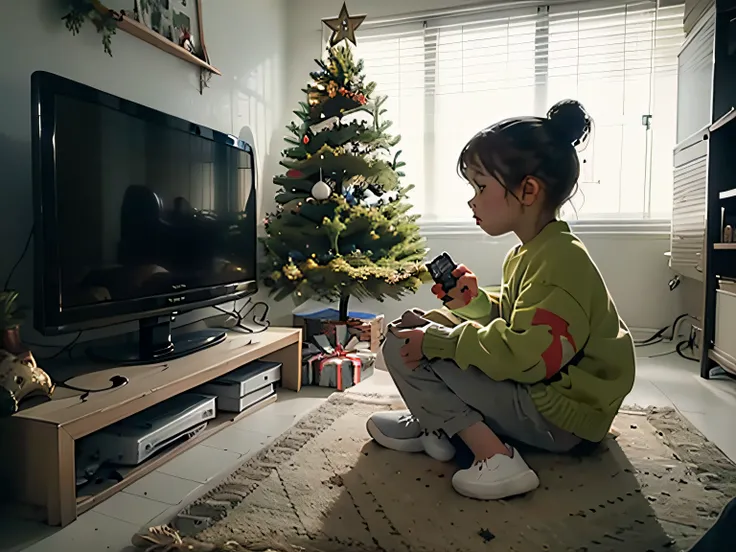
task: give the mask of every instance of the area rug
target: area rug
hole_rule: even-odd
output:
[[[172,525],[196,550],[201,543],[221,546],[230,541],[228,550],[260,550],[285,544],[328,552],[341,551],[423,552],[456,550],[467,551],[659,551],[686,550],[711,525],[728,499],[736,495],[736,466],[673,410],[625,411],[616,418],[613,433],[591,454],[576,457],[524,451],[524,457],[540,476],[541,488],[526,496],[495,502],[476,501],[458,496],[450,485],[455,466],[437,462],[424,455],[400,453],[380,448],[367,435],[364,422],[371,413],[387,407],[378,400],[338,393],[268,448],[254,457],[212,492],[179,514]]]

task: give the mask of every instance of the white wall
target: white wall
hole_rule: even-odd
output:
[[[604,276],[622,315],[631,327],[644,328],[657,328],[670,324],[683,308],[678,291],[670,292],[666,284],[672,276],[664,253],[669,250],[669,237],[665,235],[627,235],[605,236],[581,233],[581,237],[586,244]],[[308,80],[308,72],[314,68],[313,60],[321,56],[322,18],[337,16],[342,4],[340,0],[289,0],[288,20],[289,26],[287,105],[295,108],[298,101],[303,100],[300,90]],[[476,271],[485,283],[494,283],[499,280],[501,263],[508,249],[515,244],[511,237],[494,240],[473,232],[466,235],[443,238],[432,235],[427,239],[432,255],[447,250],[456,261],[465,263]],[[351,15],[368,14],[369,19],[478,3],[476,0],[346,0]],[[389,300],[382,304],[371,303],[363,305],[353,302],[351,308],[385,313],[390,320],[411,305],[429,309],[437,305],[426,286],[414,297],[407,297],[401,302]],[[285,307],[281,305],[277,308],[282,313]]]
[[[190,65],[122,32],[114,35],[112,46],[114,57],[110,58],[103,51],[99,35],[89,23],[76,38],[67,31],[61,19],[64,2],[52,0],[25,0],[4,3],[0,31],[4,60],[0,73],[0,255],[0,275],[3,279],[19,255],[32,223],[30,75],[37,70],[46,70],[171,114],[241,137],[255,146],[261,178],[268,182],[277,170],[284,126],[289,118],[284,104],[287,0],[202,0],[207,48],[213,64],[224,73],[222,77],[213,76],[209,87],[201,96],[198,87],[198,71]],[[21,291],[24,305],[30,302],[32,291],[32,257],[30,253],[16,272],[12,285]],[[260,208],[269,210],[273,205],[271,185],[260,187],[260,196],[266,195]],[[111,0],[109,6],[131,5],[133,0]]]

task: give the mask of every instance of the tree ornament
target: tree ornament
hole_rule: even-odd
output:
[[[294,169],[291,169],[287,171],[286,176],[290,178],[299,179],[303,178],[304,177],[304,173],[298,170]]]
[[[338,84],[334,81],[330,81],[328,84],[327,89],[328,95],[330,98],[334,98],[337,96],[338,92]]]
[[[304,264],[304,268],[307,270],[312,270],[317,269],[319,265],[312,259],[308,259]]]
[[[310,141],[310,140],[309,136],[305,135],[302,140],[305,145],[308,145]]]
[[[312,187],[311,192],[312,196],[316,199],[320,201],[325,200],[329,198],[332,192],[332,188],[328,184],[324,182],[323,172],[320,166],[320,180]],[[324,155],[322,155],[320,159],[324,160]]]
[[[348,12],[346,4],[344,3],[339,16],[335,18],[324,19],[323,23],[329,27],[333,31],[329,41],[332,48],[344,40],[348,40],[357,46],[355,31],[359,28],[366,18],[365,15],[351,17]]]
[[[320,201],[325,200],[329,198],[332,192],[331,188],[328,184],[321,180],[312,187],[311,192],[312,196],[316,199]]]

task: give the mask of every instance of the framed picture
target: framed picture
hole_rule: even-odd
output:
[[[145,25],[155,32],[196,55],[202,59],[208,61],[201,22],[201,0],[132,0],[134,4],[133,9],[136,20]]]

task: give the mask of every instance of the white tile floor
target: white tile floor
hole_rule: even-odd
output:
[[[281,392],[278,402],[255,414],[190,450],[79,518],[76,522],[61,530],[19,520],[0,507],[0,552],[51,552],[64,551],[95,552],[99,551],[120,552],[129,550],[130,536],[142,527],[154,522],[164,520],[203,492],[289,428],[299,419],[326,399],[331,391],[317,388],[307,388],[300,393]],[[736,435],[728,429],[736,412],[736,383],[732,380],[702,380],[698,375],[698,364],[684,360],[675,355],[648,357],[671,350],[672,346],[663,344],[640,349],[637,382],[625,404],[645,406],[668,406],[677,408],[713,442],[736,461]],[[374,391],[391,391],[392,385],[386,373],[380,372],[362,385]]]

